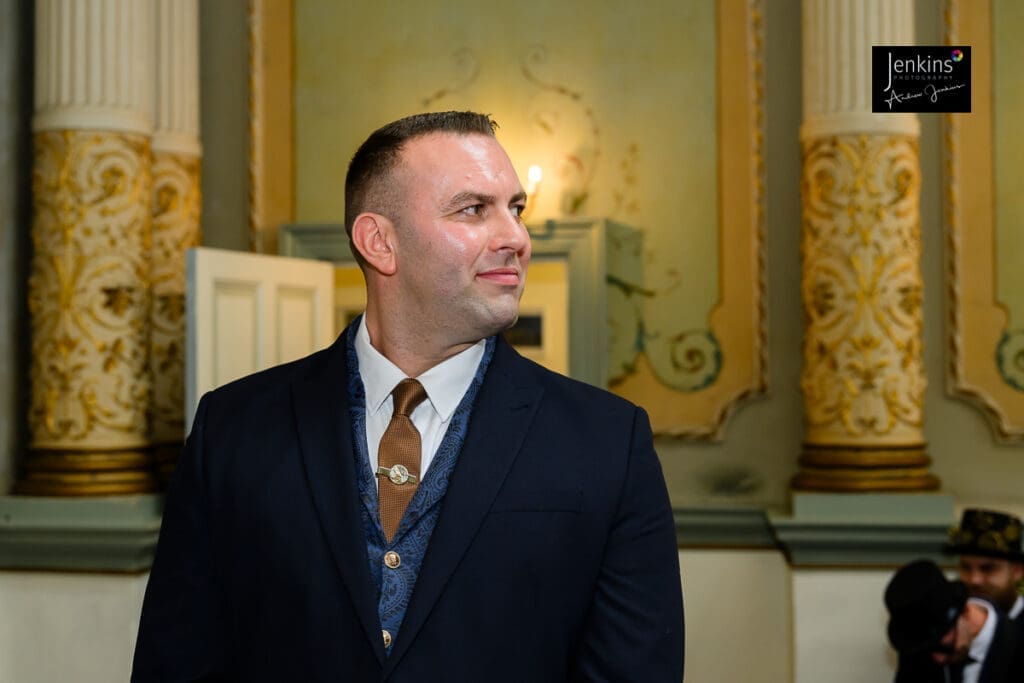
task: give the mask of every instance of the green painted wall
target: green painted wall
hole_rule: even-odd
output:
[[[244,0],[199,1],[200,25],[200,118],[203,161],[201,184],[203,245],[227,249],[246,250],[250,248],[248,203],[249,199],[249,70],[248,3]]]
[[[705,445],[671,441],[657,443],[675,505],[721,505],[744,504],[784,507],[788,504],[788,480],[796,471],[802,435],[802,400],[799,390],[802,332],[802,310],[800,300],[800,156],[801,88],[800,1],[792,0],[765,2],[766,46],[766,219],[769,343],[768,367],[769,395],[744,405],[730,419],[723,443]],[[996,445],[983,415],[971,405],[946,397],[945,251],[942,212],[943,191],[941,174],[942,144],[941,119],[935,115],[921,115],[922,208],[925,361],[928,380],[925,433],[936,472],[959,502],[1020,503],[1024,498],[1024,448]],[[922,45],[942,42],[942,3],[938,0],[918,0],[916,7],[917,37]],[[244,154],[227,158],[210,143],[225,132],[203,118],[208,170],[215,161],[235,178],[247,174]],[[349,151],[336,152],[331,172],[338,174],[333,208],[313,208],[300,194],[300,219],[340,218],[341,176]],[[218,223],[207,220],[204,226],[207,243],[231,239],[245,215],[243,210]],[[404,111],[382,109],[372,120],[367,116],[350,137],[359,137],[376,124],[420,107],[421,101],[412,101]],[[453,59],[447,82],[426,84],[415,93],[423,98],[452,83],[460,68]],[[356,49],[372,47],[372,37],[356,28],[346,36]],[[505,31],[517,31],[506,22],[487,28],[485,45],[491,45]],[[370,84],[348,98],[353,102],[373,101],[377,90]],[[645,44],[646,35],[622,32],[622,43]],[[488,10],[474,5],[460,20],[473,27],[470,17]],[[408,33],[432,33],[434,23],[403,29]],[[586,24],[574,20],[563,33],[581,33]],[[524,97],[521,86],[503,83],[515,97]],[[620,93],[631,95],[633,86],[618,78]],[[649,174],[636,178],[639,186],[658,181]],[[223,200],[207,190],[206,203]],[[549,54],[548,69],[560,63]],[[638,128],[632,124],[624,129],[631,134]],[[513,134],[515,116],[509,118]]]
[[[296,68],[295,83],[297,219],[301,222],[341,222],[343,177],[348,160],[370,132],[390,120],[425,110],[470,109],[491,113],[501,126],[499,134],[525,185],[528,166],[540,165],[545,174],[529,217],[534,222],[573,215],[606,217],[641,229],[644,234],[644,282],[637,283],[653,295],[634,298],[636,308],[622,324],[635,331],[642,321],[648,355],[664,382],[683,384],[689,377],[678,377],[670,353],[671,340],[684,331],[708,328],[708,314],[718,300],[718,240],[716,7],[714,1],[628,3],[576,0],[551,3],[538,0],[491,6],[470,0],[450,0],[413,3],[391,0],[369,4],[295,1]],[[615,367],[635,362],[631,356]]]
[[[994,136],[999,143],[994,152],[996,187],[997,297],[1008,308],[1010,329],[1024,330],[1024,173],[1024,136],[1021,132],[1021,123],[1024,119],[1024,71],[1020,67],[1024,60],[1024,43],[1019,39],[1024,27],[1024,3],[1014,0],[1000,0],[993,3],[993,26],[995,34],[993,44],[994,93],[996,104],[994,111]]]

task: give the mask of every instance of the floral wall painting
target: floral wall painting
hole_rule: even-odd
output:
[[[548,81],[543,74],[548,61],[548,49],[538,44],[530,47],[522,61],[521,70],[524,78],[535,90],[533,97],[529,98],[526,115],[538,137],[548,139],[547,148],[568,150],[554,160],[561,190],[558,202],[561,216],[580,216],[586,207],[595,173],[601,159],[601,132],[593,106],[587,102],[584,94],[568,85]]]
[[[603,218],[636,229],[641,238],[608,244],[608,259],[626,258],[629,268],[607,268],[610,389],[647,408],[656,433],[704,439],[721,437],[726,417],[741,399],[765,390],[765,355],[761,237],[763,217],[762,196],[763,0],[701,0],[683,3],[527,2],[495,9],[465,0],[411,4],[389,0],[371,4],[294,1],[294,98],[295,222],[336,223],[343,214],[343,181],[346,162],[364,137],[382,123],[422,110],[471,109],[490,113],[500,125],[498,134],[524,183],[532,165],[543,170],[542,181],[531,183],[530,222]]]
[[[1013,1],[970,2],[949,0],[946,11],[948,40],[972,44],[972,114],[946,116],[947,163],[946,170],[949,338],[948,391],[981,407],[999,440],[1024,445],[1024,271],[1019,267],[1024,257],[1024,209],[1020,201],[1024,186],[1019,169],[1024,160],[1024,137],[1018,127],[1024,108],[1024,74],[1016,66],[1024,56],[1018,36],[1024,28],[1024,7]],[[992,273],[991,277],[978,277],[977,273]]]

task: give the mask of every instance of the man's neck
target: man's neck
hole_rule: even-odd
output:
[[[369,308],[366,312],[366,323],[371,345],[382,355],[400,369],[409,377],[417,377],[433,367],[473,346],[476,342],[468,342],[451,345],[438,343],[427,335],[396,332],[382,324]]]

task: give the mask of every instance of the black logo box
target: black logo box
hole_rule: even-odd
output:
[[[971,46],[872,46],[872,113],[969,113],[971,109]]]

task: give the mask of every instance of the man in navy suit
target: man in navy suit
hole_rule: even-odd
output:
[[[464,111],[411,116],[378,129],[356,152],[346,179],[346,229],[367,281],[367,309],[331,347],[304,359],[247,377],[204,396],[167,499],[158,549],[145,595],[132,680],[482,682],[604,681],[677,682],[682,679],[684,642],[682,601],[674,521],[645,411],[608,393],[552,373],[518,355],[499,335],[515,322],[532,247],[521,218],[527,197],[488,117]]]

